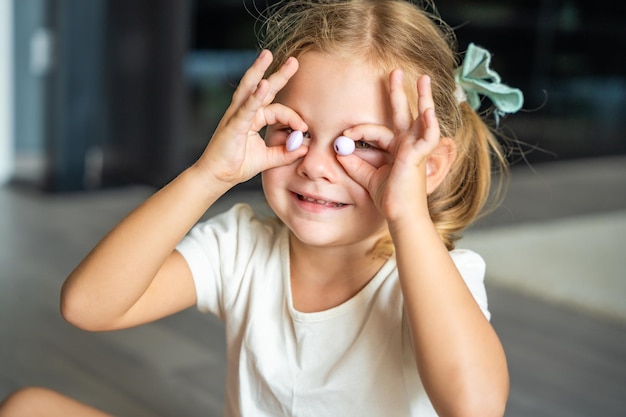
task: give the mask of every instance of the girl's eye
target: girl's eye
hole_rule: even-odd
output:
[[[356,149],[367,150],[377,149],[376,147],[362,140],[357,140],[359,141],[355,141],[355,147]]]

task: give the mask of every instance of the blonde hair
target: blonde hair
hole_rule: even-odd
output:
[[[431,77],[435,110],[439,120],[442,136],[452,138],[456,144],[457,156],[446,179],[428,198],[429,210],[432,219],[446,247],[451,251],[465,228],[480,215],[493,193],[491,181],[492,172],[497,167],[502,174],[507,170],[506,159],[492,130],[466,102],[459,103],[455,95],[454,71],[458,65],[455,36],[452,31],[437,15],[431,2],[418,4],[403,0],[293,0],[280,3],[271,8],[262,27],[260,47],[271,50],[275,59],[268,73],[274,72],[290,56],[297,57],[310,50],[346,57],[356,56],[363,57],[386,73],[395,68],[401,68],[405,75],[405,88],[412,104],[411,112],[417,114],[415,85],[417,78],[425,73]],[[387,238],[377,246],[374,253],[389,257],[393,252],[391,239]],[[433,12],[426,11],[429,6]]]

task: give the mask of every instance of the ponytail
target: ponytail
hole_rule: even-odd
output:
[[[457,149],[457,156],[444,182],[429,196],[428,201],[431,217],[444,243],[449,250],[453,249],[456,241],[461,238],[463,230],[476,219],[486,214],[500,202],[503,193],[508,166],[504,153],[492,130],[466,102],[458,104],[461,117],[461,124],[454,139]],[[492,174],[496,174],[497,183],[492,185]]]

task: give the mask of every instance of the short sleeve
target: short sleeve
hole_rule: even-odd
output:
[[[463,279],[474,298],[488,320],[491,316],[488,307],[488,303],[485,285],[484,283],[486,267],[484,260],[479,254],[470,250],[462,249],[456,249],[449,252],[452,258]]]
[[[265,228],[261,223],[255,220],[255,214],[250,206],[246,204],[237,204],[229,210],[195,226],[181,241],[176,248],[185,259],[192,273],[197,295],[197,306],[200,311],[213,313],[223,320],[229,307],[231,293],[236,292],[246,273],[245,269],[263,233],[258,233]]]

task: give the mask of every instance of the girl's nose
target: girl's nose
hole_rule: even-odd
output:
[[[326,141],[312,140],[309,145],[309,149],[306,155],[300,161],[297,170],[298,174],[311,180],[321,180],[329,182],[335,182],[343,169],[338,162],[332,141]]]

